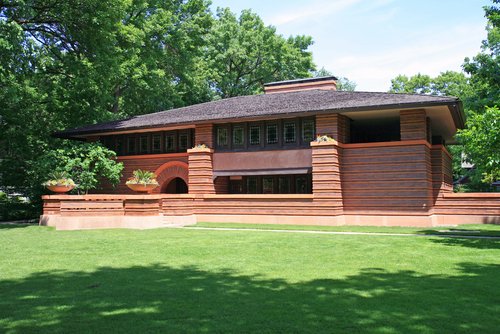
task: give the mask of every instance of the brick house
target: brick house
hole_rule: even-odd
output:
[[[324,77],[271,83],[265,85],[265,94],[231,98],[63,131],[54,135],[61,138],[98,141],[117,152],[118,158],[125,165],[123,181],[116,189],[108,187],[100,194],[82,196],[70,195],[44,195],[45,207],[41,222],[61,228],[133,227],[143,228],[200,221],[332,225],[340,224],[430,226],[461,223],[482,223],[499,221],[500,196],[493,194],[453,194],[451,157],[444,144],[453,144],[456,131],[464,126],[465,118],[461,102],[455,97],[365,92],[350,92],[336,91],[336,77]],[[136,195],[125,186],[125,179],[138,168],[154,171],[160,184],[150,195]],[[332,137],[334,141],[316,142],[319,135]]]

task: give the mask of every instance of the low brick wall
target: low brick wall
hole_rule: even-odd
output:
[[[147,228],[164,227],[173,224],[190,224],[198,221],[314,225],[368,225],[391,226],[435,226],[444,225],[493,223],[500,224],[500,193],[476,193],[464,194],[442,193],[436,201],[436,205],[425,212],[418,210],[414,211],[396,212],[390,208],[390,202],[386,211],[380,210],[375,213],[371,212],[349,210],[339,213],[337,204],[318,200],[312,195],[219,195],[215,194],[197,195],[190,194],[110,195],[51,195],[43,196],[44,204],[43,214],[40,219],[40,224],[55,227],[59,229],[118,228]]]

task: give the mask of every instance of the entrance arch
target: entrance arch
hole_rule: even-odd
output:
[[[152,192],[158,193],[166,191],[169,184],[173,180],[178,178],[185,184],[186,190],[185,188],[187,194],[188,176],[188,164],[184,162],[180,161],[172,161],[164,164],[157,168],[155,172],[156,176],[159,186]],[[175,181],[175,182],[180,184],[180,181]],[[182,185],[178,186],[182,189]]]
[[[176,177],[169,182],[165,182],[162,188],[161,189],[161,193],[174,194],[183,194],[188,193],[188,186],[184,181],[184,180],[179,177]]]

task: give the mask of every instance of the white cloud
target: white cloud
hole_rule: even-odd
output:
[[[449,70],[460,71],[465,56],[474,56],[479,50],[480,42],[484,35],[484,27],[461,26],[457,25],[444,32],[438,33],[431,36],[425,35],[417,36],[411,40],[403,41],[399,44],[380,50],[367,50],[355,55],[342,55],[333,58],[324,66],[328,69],[335,69],[335,73],[346,77],[358,83],[358,90],[379,91],[387,91],[390,86],[390,80],[399,74],[411,76],[420,73],[435,76],[444,71]],[[459,32],[468,32],[463,35]]]
[[[333,1],[323,0],[315,0],[317,1],[309,2],[304,6],[292,8],[288,10],[285,9],[282,13],[268,19],[268,23],[275,25],[281,25],[303,21],[309,19],[315,19],[327,16],[331,17],[333,15],[338,13],[347,8],[359,3],[362,0],[337,0]]]

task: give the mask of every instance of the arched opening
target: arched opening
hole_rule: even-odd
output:
[[[188,193],[188,164],[184,162],[180,161],[170,161],[160,166],[155,172],[157,176],[157,180],[159,183],[161,185],[154,190],[155,193],[169,193],[173,194],[180,193]]]
[[[161,190],[162,193],[175,194],[181,194],[188,193],[188,186],[184,180],[181,178],[178,177],[174,178],[169,182],[164,185]]]

